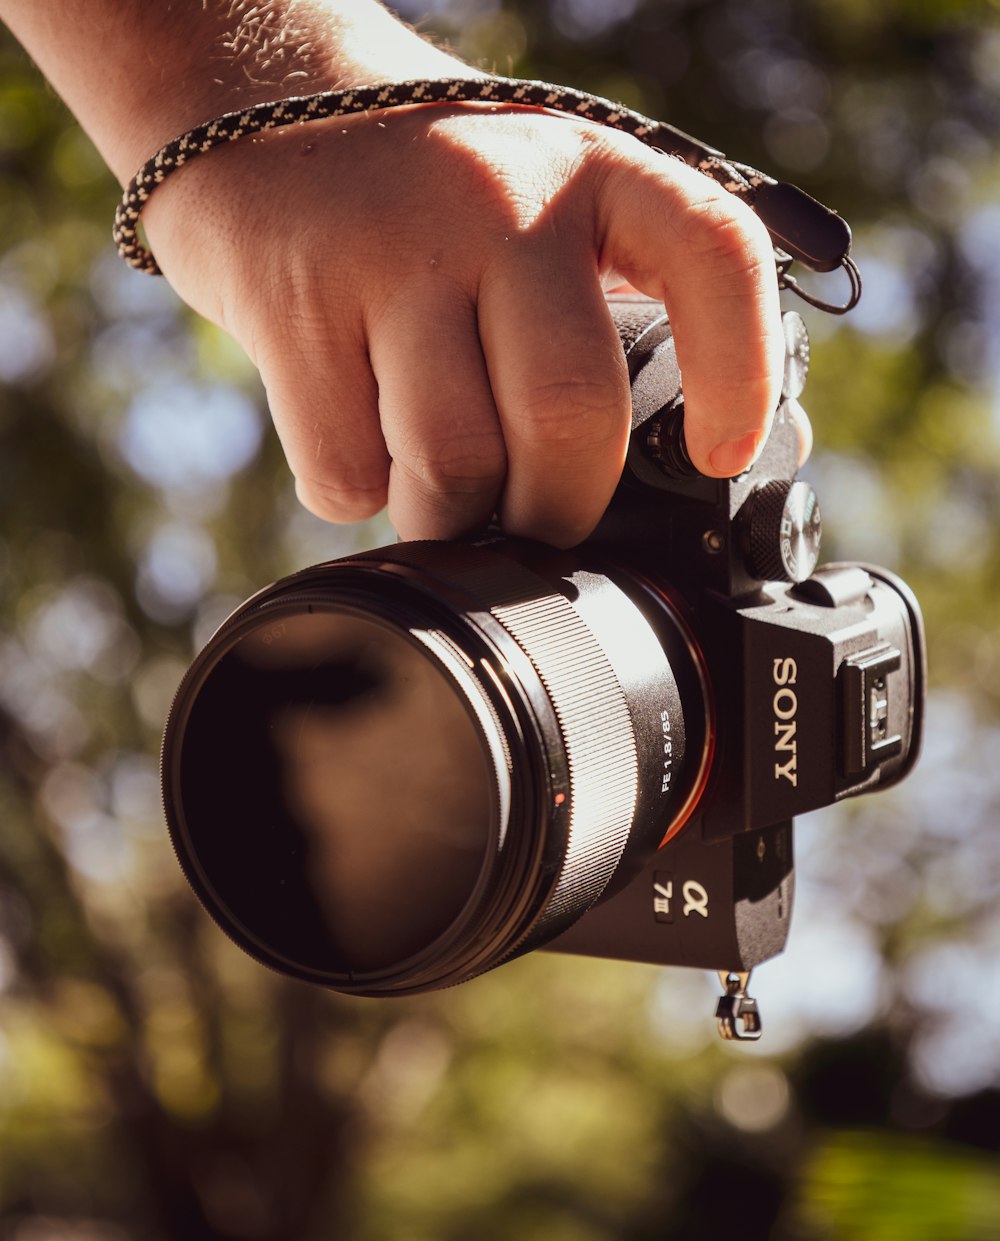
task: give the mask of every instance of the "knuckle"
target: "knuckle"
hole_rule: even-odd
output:
[[[692,258],[717,270],[720,279],[731,280],[740,276],[755,277],[764,269],[773,269],[772,249],[769,237],[762,223],[745,204],[722,189],[696,202],[685,202],[679,210],[675,222],[684,248]]]
[[[475,494],[494,487],[506,470],[506,455],[502,439],[498,433],[485,432],[446,436],[409,445],[394,458],[394,465],[407,481],[424,493]]]
[[[622,394],[605,377],[593,378],[576,375],[534,385],[523,394],[519,407],[511,421],[518,438],[528,446],[539,445],[592,453],[617,441],[624,421]]]
[[[645,162],[650,152],[634,136],[612,127],[587,123],[580,126],[578,133],[580,144],[581,160],[588,167],[600,172],[618,167],[635,165],[636,161]]]
[[[581,130],[577,166],[592,197],[595,209],[600,214],[602,207],[606,213],[614,215],[629,196],[635,193],[638,185],[646,178],[651,152],[631,135],[611,128],[588,125]]]

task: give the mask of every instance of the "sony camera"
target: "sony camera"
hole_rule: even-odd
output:
[[[924,644],[919,609],[908,587],[881,567],[840,563],[817,568],[821,517],[815,493],[796,473],[800,445],[793,413],[808,367],[808,341],[799,315],[785,314],[787,357],[782,399],[759,461],[740,477],[720,481],[697,474],[685,453],[680,376],[665,308],[644,298],[611,299],[632,378],[633,430],[624,477],[597,532],[571,552],[493,534],[474,543],[402,543],[306,569],[263,590],[225,621],[186,674],[170,714],[163,747],[163,788],[170,831],[185,873],[213,918],[248,953],[279,971],[358,996],[402,995],[454,985],[535,948],[720,971],[725,989],[716,1014],[724,1037],[757,1037],[761,1020],[745,983],[752,967],[783,950],[793,896],[792,816],[898,781],[912,768],[919,747],[924,691]]]

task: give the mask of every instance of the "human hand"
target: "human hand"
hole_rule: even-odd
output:
[[[159,265],[183,298],[238,339],[259,369],[302,503],[333,521],[361,520],[388,504],[389,517],[403,538],[450,538],[483,526],[496,511],[506,531],[569,546],[587,536],[602,514],[621,474],[630,426],[629,384],[621,347],[602,290],[622,280],[667,304],[684,381],[686,439],[694,464],[706,474],[728,477],[749,465],[764,439],[779,395],[784,348],[770,238],[751,210],[709,178],[614,131],[533,111],[424,107],[310,123],[219,148],[161,185],[144,210],[144,224]]]

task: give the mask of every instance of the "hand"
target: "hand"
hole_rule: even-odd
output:
[[[630,424],[629,384],[621,348],[602,290],[622,280],[665,303],[673,325],[685,391],[686,437],[692,460],[704,473],[728,477],[750,464],[766,435],[779,394],[784,348],[769,235],[749,209],[707,177],[614,131],[534,111],[426,107],[307,124],[213,151],[161,185],[144,211],[145,230],[161,268],[185,301],[234,335],[258,367],[302,503],[332,521],[362,520],[388,504],[389,517],[403,538],[449,538],[477,529],[497,513],[506,531],[569,546],[596,526],[621,475]]]

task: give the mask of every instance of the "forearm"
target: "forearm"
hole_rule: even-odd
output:
[[[151,153],[180,133],[223,112],[271,99],[366,82],[473,72],[393,19],[376,0],[151,0],[0,0],[0,15],[66,103],[123,184]]]

